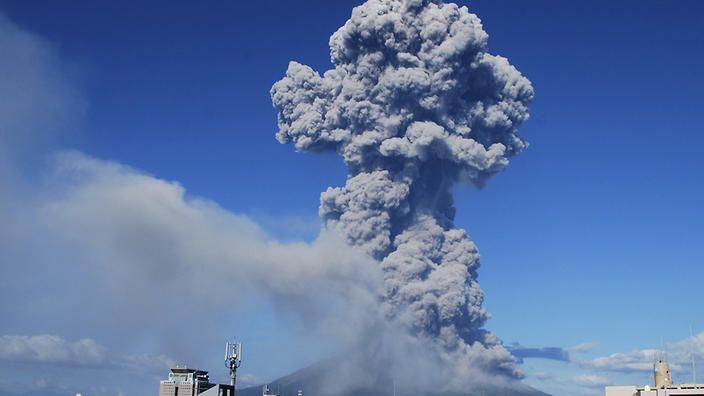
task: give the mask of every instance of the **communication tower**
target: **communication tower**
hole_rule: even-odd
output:
[[[242,343],[237,343],[233,338],[233,342],[227,342],[226,347],[226,354],[225,358],[226,366],[230,371],[230,384],[234,390],[236,378],[236,370],[240,367],[242,359]]]

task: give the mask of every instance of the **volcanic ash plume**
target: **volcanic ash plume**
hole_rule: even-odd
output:
[[[331,188],[321,194],[320,214],[328,228],[336,230],[352,245],[360,248],[381,262],[385,279],[383,302],[386,317],[400,323],[415,337],[433,341],[450,356],[459,353],[473,354],[472,362],[478,363],[484,350],[484,365],[512,374],[512,358],[493,334],[481,329],[489,315],[482,307],[483,293],[476,280],[480,255],[464,230],[454,228],[453,183],[467,181],[481,187],[488,178],[506,168],[509,157],[522,151],[528,144],[517,135],[518,126],[528,118],[528,106],[533,97],[532,85],[506,59],[486,52],[488,35],[483,31],[480,18],[455,4],[424,0],[371,0],[354,9],[352,16],[330,39],[331,59],[335,67],[321,76],[310,67],[291,61],[285,77],[271,88],[273,104],[279,110],[277,139],[282,143],[294,143],[297,150],[319,152],[334,150],[343,157],[350,173],[345,187]]]

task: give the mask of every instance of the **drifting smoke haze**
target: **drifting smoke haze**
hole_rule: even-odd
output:
[[[272,103],[279,110],[277,139],[282,143],[293,143],[297,150],[313,152],[335,151],[343,157],[349,172],[345,187],[331,187],[321,194],[320,213],[326,228],[340,234],[347,242],[374,257],[383,269],[384,285],[380,299],[388,327],[401,334],[373,335],[373,345],[361,359],[383,361],[369,370],[387,369],[390,375],[418,383],[422,369],[409,366],[408,361],[430,361],[438,382],[432,385],[458,390],[484,373],[511,379],[521,378],[513,357],[493,334],[482,328],[489,315],[482,307],[483,293],[476,279],[480,253],[465,231],[454,227],[453,184],[467,181],[480,187],[509,164],[508,158],[521,152],[528,144],[516,134],[519,126],[528,118],[528,106],[533,97],[532,83],[502,57],[487,53],[487,36],[478,17],[463,7],[440,1],[371,0],[354,9],[352,16],[330,39],[331,58],[334,68],[321,75],[307,66],[291,61],[285,76],[271,88]],[[422,346],[424,352],[411,353]]]
[[[51,43],[22,29],[0,13],[0,48],[6,56],[0,64],[0,217],[4,223],[0,230],[0,310],[6,318],[0,340],[0,394],[120,394],[123,386],[132,394],[149,394],[175,363],[211,368],[207,358],[210,348],[191,341],[196,334],[202,339],[219,340],[233,330],[230,318],[264,300],[276,308],[276,322],[288,332],[302,331],[291,324],[290,313],[306,324],[305,334],[317,338],[334,336],[337,345],[355,342],[361,330],[354,323],[375,323],[377,314],[374,303],[383,276],[375,261],[349,245],[336,234],[323,231],[312,242],[278,240],[247,215],[226,210],[210,200],[189,194],[178,182],[161,179],[121,163],[57,148],[68,126],[83,113],[84,101],[65,74],[63,64]],[[157,339],[154,353],[141,353],[143,339]],[[238,377],[255,380],[246,365]],[[91,369],[88,376],[76,369]],[[305,356],[297,365],[315,357]],[[37,385],[25,384],[27,376]]]

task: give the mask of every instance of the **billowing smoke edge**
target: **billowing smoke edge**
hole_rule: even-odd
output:
[[[527,148],[527,144],[517,133],[519,126],[529,117],[528,108],[534,94],[531,83],[505,58],[487,53],[488,37],[478,17],[457,4],[423,0],[370,0],[354,9],[351,18],[330,37],[331,61],[335,67],[321,75],[309,67],[292,61],[284,77],[271,88],[272,103],[278,110],[278,140],[284,144],[293,143],[297,150],[313,152],[335,151],[342,156],[350,174],[344,187],[331,187],[321,194],[320,214],[327,229],[336,231],[349,243],[379,261],[384,275],[384,290],[380,298],[382,310],[395,337],[390,345],[383,331],[369,337],[380,344],[359,358],[368,362],[373,351],[386,350],[383,367],[394,367],[394,363],[407,358],[415,343],[423,346],[425,360],[435,360],[448,375],[439,375],[448,390],[457,389],[478,376],[461,376],[459,368],[516,379],[523,375],[515,368],[514,359],[493,333],[482,329],[489,315],[482,307],[483,293],[476,279],[480,253],[465,231],[454,227],[455,210],[451,189],[456,182],[470,182],[480,187],[509,164],[509,158]],[[406,374],[414,371],[405,366]]]

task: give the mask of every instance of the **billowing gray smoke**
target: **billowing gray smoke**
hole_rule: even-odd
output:
[[[488,35],[483,31],[480,18],[455,4],[424,0],[370,0],[353,10],[352,17],[330,38],[331,60],[335,67],[322,76],[307,66],[291,61],[285,77],[274,85],[271,91],[274,106],[279,110],[277,139],[282,143],[294,143],[298,150],[315,152],[334,151],[342,155],[350,173],[345,187],[329,189],[321,195],[320,214],[328,228],[336,230],[352,245],[362,249],[381,262],[385,277],[384,310],[388,318],[403,324],[411,335],[435,342],[448,353],[488,353],[482,364],[512,374],[512,358],[493,334],[481,329],[489,315],[482,307],[483,293],[476,280],[479,263],[479,252],[464,230],[454,228],[455,211],[450,188],[457,182],[470,182],[480,186],[507,166],[509,157],[521,152],[528,144],[517,135],[517,129],[528,117],[528,106],[533,97],[532,84],[502,57],[486,53]],[[483,358],[472,357],[474,364]]]

